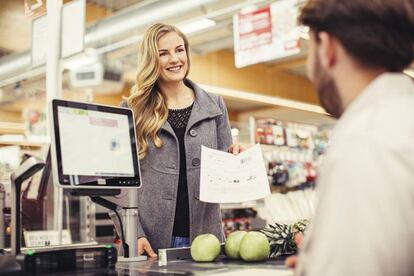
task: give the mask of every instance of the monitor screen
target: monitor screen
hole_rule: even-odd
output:
[[[53,120],[52,153],[56,164],[54,170],[57,174],[59,184],[68,188],[113,188],[136,187],[141,185],[133,114],[130,109],[61,100],[53,100],[51,104],[51,112]]]

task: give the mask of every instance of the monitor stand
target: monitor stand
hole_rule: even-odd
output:
[[[138,252],[138,243],[137,239],[138,235],[138,200],[137,193],[135,192],[128,193],[128,203],[129,207],[121,207],[114,203],[106,199],[102,198],[102,196],[115,196],[120,194],[121,190],[119,189],[103,189],[99,190],[95,189],[73,189],[70,194],[77,196],[89,196],[93,202],[102,206],[114,212],[115,213],[121,211],[121,215],[122,219],[118,217],[120,221],[120,226],[119,228],[115,222],[115,227],[122,241],[122,248],[123,256],[119,256],[117,260],[119,262],[134,262],[147,260],[147,256],[139,255]]]

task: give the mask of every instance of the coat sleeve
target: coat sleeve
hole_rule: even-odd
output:
[[[232,139],[228,114],[226,106],[222,97],[218,97],[218,105],[222,112],[222,115],[216,117],[217,135],[217,143],[218,149],[223,151],[227,151],[229,147],[232,143]]]
[[[139,213],[139,209],[138,211],[138,224],[137,239],[141,238],[142,237],[146,237],[145,231],[144,231],[142,227],[140,218]]]

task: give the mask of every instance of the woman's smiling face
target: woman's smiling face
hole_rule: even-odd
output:
[[[185,77],[187,73],[188,69],[188,56],[185,47],[184,39],[175,32],[168,32],[159,38],[157,43],[161,72],[159,79],[159,82],[164,83],[177,82],[182,81]]]

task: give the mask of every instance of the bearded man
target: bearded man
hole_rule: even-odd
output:
[[[314,217],[304,239],[296,269],[297,275],[318,276],[352,276],[357,275],[370,276],[393,275],[414,276],[414,89],[413,80],[401,72],[413,62],[414,54],[414,0],[311,0],[303,7],[299,21],[310,28],[310,46],[307,64],[308,74],[318,93],[321,105],[331,114],[339,119],[335,128],[320,173],[317,186],[318,202]]]

